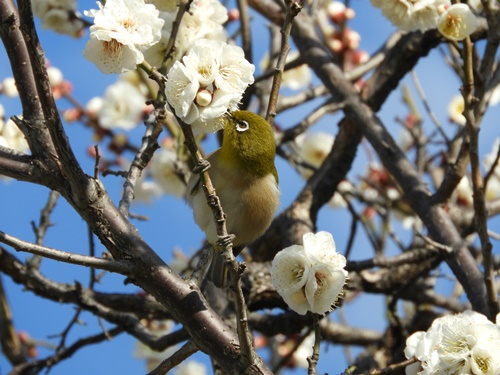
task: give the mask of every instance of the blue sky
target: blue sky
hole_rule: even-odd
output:
[[[176,246],[188,254],[193,253],[201,244],[204,237],[193,221],[190,209],[182,200],[164,196],[149,205],[133,205],[132,212],[148,216],[150,220],[134,222],[141,234],[167,262]],[[94,96],[103,94],[107,86],[116,81],[116,76],[104,76],[93,64],[83,59],[82,54],[87,36],[77,40],[40,29],[41,43],[51,63],[62,70],[66,79],[72,82],[75,96],[83,105]],[[14,316],[15,327],[25,331],[38,340],[57,344],[58,339],[50,337],[61,332],[66,326],[74,312],[73,307],[43,300],[24,290],[2,274],[3,280]],[[144,372],[144,363],[132,357],[135,340],[127,335],[121,335],[111,341],[81,350],[70,359],[59,364],[51,371],[51,375],[74,374],[139,374]],[[46,202],[49,193],[46,188],[13,181],[0,182],[0,230],[28,241],[35,240],[30,221],[38,221],[40,210]],[[436,50],[420,62],[417,72],[433,110],[449,133],[454,129],[447,119],[448,100],[459,91],[460,82],[442,61]],[[88,252],[87,226],[61,198],[50,220],[56,225],[49,229],[44,242],[47,246],[83,254]],[[357,14],[350,26],[361,34],[361,47],[370,53],[376,50],[394,29],[367,1],[356,0],[351,3]],[[386,324],[382,297],[369,295],[357,299],[355,303],[347,303],[342,310],[343,317],[349,325],[383,330]],[[346,212],[325,207],[320,211],[317,229],[331,231],[341,253],[345,248],[349,232],[350,216]],[[86,172],[92,175],[94,162],[86,153],[87,147],[93,144],[91,131],[78,124],[66,124],[65,128],[78,159]],[[89,270],[81,267],[63,264],[44,259],[41,270],[46,276],[60,282],[71,283],[77,280],[86,285],[89,279]],[[277,162],[282,194],[281,209],[288,207],[304,184],[299,175],[279,158]],[[400,90],[395,90],[380,112],[380,117],[394,134],[399,134],[399,127],[393,119],[397,116],[405,117],[407,111],[402,102]],[[492,139],[500,135],[498,126],[499,110],[496,106],[487,114],[480,136],[481,154],[489,153]],[[319,372],[337,373],[343,370],[346,365],[341,347],[330,345],[320,359]],[[68,344],[86,335],[96,334],[102,331],[95,316],[85,313],[80,317],[84,325],[74,327],[68,339]],[[96,289],[102,291],[139,292],[134,285],[124,286],[122,277],[106,274]],[[261,42],[255,45],[255,57],[260,59],[267,44],[268,32],[262,17],[255,15],[254,37]],[[361,235],[356,240],[351,259],[365,259],[371,256],[371,249],[365,237]],[[120,198],[122,181],[117,177],[109,176],[102,180],[116,204]],[[365,171],[367,160],[366,154],[361,147],[350,176],[353,180]],[[306,114],[303,109],[288,112],[277,118],[280,124],[290,126]],[[5,107],[7,116],[20,114],[20,101],[0,96],[0,103]],[[314,129],[336,133],[339,115],[321,121]],[[11,75],[5,51],[0,49],[0,80]],[[10,368],[4,357],[0,355],[0,374],[6,374]],[[138,129],[130,134],[136,143],[140,142],[141,133]],[[396,225],[400,237],[408,239],[409,234]],[[41,358],[51,354],[50,350],[40,347]],[[58,103],[61,109],[70,108],[70,104],[62,100]],[[417,96],[411,81],[407,77],[404,81]],[[207,363],[206,356],[199,354],[194,357]],[[338,321],[340,312],[334,312],[331,319]],[[104,248],[97,242],[97,254],[101,254]],[[18,259],[26,259],[26,254],[16,253]],[[94,2],[81,2],[79,10],[83,7]],[[452,286],[443,281],[443,291]],[[426,128],[431,129],[430,120],[426,117]],[[215,143],[212,139],[206,148],[214,147]],[[304,369],[291,373],[305,373]]]

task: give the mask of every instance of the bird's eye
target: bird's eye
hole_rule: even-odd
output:
[[[249,123],[246,121],[238,121],[236,124],[236,130],[239,132],[243,132],[247,131],[250,127]]]

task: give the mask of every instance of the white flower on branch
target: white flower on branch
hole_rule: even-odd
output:
[[[26,153],[29,151],[29,147],[24,135],[16,125],[13,120],[9,119],[8,121],[4,122],[2,117],[0,120],[0,146],[6,147],[14,150],[19,152]]]
[[[244,57],[244,53],[240,47],[206,39],[201,39],[195,43],[193,47],[181,61],[176,61],[167,76],[166,91],[167,100],[181,119],[192,126],[195,133],[212,133],[223,127],[220,118],[225,112],[236,110],[239,102],[245,90],[254,80],[253,75],[255,68]]]
[[[486,155],[485,156],[483,160],[483,164],[486,170],[488,172],[491,168],[495,168],[493,172],[495,177],[500,179],[500,161],[496,164],[494,165],[495,162],[498,154],[500,151],[500,137],[497,137],[493,143],[491,152]]]
[[[41,19],[43,29],[50,29],[58,33],[77,37],[81,36],[84,28],[84,22],[80,18],[81,15],[77,13],[76,9],[77,7],[76,0],[32,0],[33,13],[37,17]]]
[[[106,89],[104,97],[97,115],[100,126],[106,129],[121,128],[119,129],[130,130],[136,127],[141,119],[145,109],[145,102],[146,98],[139,92],[137,88],[127,81],[120,80],[111,85]]]
[[[278,252],[273,260],[271,272],[273,285],[284,300],[293,310],[302,315],[306,314],[310,307],[305,295],[304,288],[308,278],[311,265],[309,260],[304,250],[303,246],[297,245],[293,245]]]
[[[295,145],[294,149],[302,160],[314,168],[320,168],[333,147],[334,140],[334,136],[329,133],[323,132],[309,132],[307,133],[303,133],[295,138]],[[347,181],[342,181],[337,188],[338,192],[335,192],[332,198],[329,202],[329,207],[336,208],[346,207],[347,205],[345,200],[339,192],[346,192],[352,190],[352,185]],[[314,174],[314,170],[307,167],[299,166],[298,171],[304,179],[309,179]]]
[[[207,370],[205,366],[201,363],[193,360],[188,360],[190,361],[186,361],[180,365],[179,365],[175,371],[175,375],[205,375],[207,374]]]
[[[227,34],[223,26],[228,19],[227,9],[221,4],[219,0],[194,0],[190,6],[188,11],[183,16],[179,28],[172,55],[167,62],[167,70],[171,68],[174,62],[182,58],[194,44],[197,40],[204,39],[217,40],[223,42],[227,41]],[[161,38],[159,42],[146,50],[144,53],[145,59],[153,66],[160,67],[167,52],[167,46],[171,35],[173,24],[178,10],[177,6],[172,6],[172,1],[160,4],[160,1],[152,1],[160,11],[160,16],[165,22],[161,32]]]
[[[288,88],[292,90],[298,90],[303,88],[310,84],[312,79],[312,74],[310,69],[307,64],[303,64],[293,68],[287,70],[283,72],[281,84],[281,88]],[[269,54],[267,51],[262,58],[259,64],[262,71],[270,69],[270,61]],[[286,61],[287,63],[296,60],[300,55],[299,51],[293,49],[287,56]]]
[[[405,353],[406,358],[416,357],[419,362],[407,367],[406,374],[459,374],[488,375],[498,374],[500,370],[500,326],[489,321],[484,315],[471,311],[466,311],[460,314],[442,317],[435,320],[427,332],[415,332],[407,339]]]
[[[176,150],[171,139],[167,139],[166,141],[162,142],[162,146],[160,150],[156,152],[151,162],[151,174],[153,178],[163,191],[163,193],[172,195],[178,197],[184,197],[186,190],[186,184],[180,177],[176,168],[177,154]]]
[[[99,10],[86,11],[85,15],[94,17],[94,24],[90,28],[90,38],[83,52],[84,56],[106,74],[119,73],[135,69],[137,64],[144,62],[144,56],[142,51],[158,42],[161,36],[161,31],[164,21],[158,17],[159,11],[151,4],[145,4],[143,0],[108,0],[104,6],[98,1]]]
[[[464,99],[462,95],[455,95],[451,100],[448,106],[448,113],[450,121],[462,126],[466,124],[466,119],[463,114],[465,107]]]
[[[16,97],[19,95],[16,84],[15,79],[12,77],[6,77],[2,82],[0,86],[0,93],[1,93],[10,98]]]
[[[333,147],[334,140],[334,136],[325,132],[310,132],[306,133],[302,133],[295,138],[295,143],[298,155],[305,162],[316,168],[320,168]],[[308,179],[313,175],[314,171],[309,168],[301,167],[300,172],[304,179]]]
[[[146,369],[148,373],[154,370],[164,359],[169,357],[175,353],[178,349],[178,345],[171,346],[160,352],[152,349],[148,346],[137,340],[133,354],[134,358],[141,360],[145,360],[146,364]],[[174,325],[172,321],[166,320],[165,321],[149,320],[144,319],[140,322],[147,327],[152,334],[159,338],[172,332]]]
[[[470,8],[467,4],[452,4],[454,5],[441,7],[444,11],[441,15],[438,22],[438,29],[441,34],[450,40],[459,41],[464,39],[475,31],[477,27],[477,19]]]
[[[346,260],[341,254],[337,253],[334,240],[330,233],[322,231],[315,234],[309,232],[303,236],[303,245],[293,245],[278,252],[273,260],[271,272],[273,285],[291,309],[302,315],[309,311],[319,314],[323,314],[331,310],[341,292],[346,280],[347,274],[345,270]]]
[[[381,9],[383,15],[395,26],[404,31],[414,31],[418,30],[423,31],[437,27],[439,16],[438,7],[445,4],[450,5],[450,0],[371,0],[372,5],[380,9]]]
[[[161,12],[175,12],[177,9],[179,5],[179,0],[149,0],[145,2],[152,4]]]

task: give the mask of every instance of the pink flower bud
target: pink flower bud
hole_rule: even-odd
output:
[[[240,19],[240,13],[238,9],[237,8],[233,8],[228,10],[228,22],[236,21]]]

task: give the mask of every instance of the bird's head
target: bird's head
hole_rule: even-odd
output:
[[[220,156],[223,161],[254,176],[259,177],[272,173],[277,177],[274,161],[276,149],[274,134],[268,122],[260,116],[248,111],[236,111],[227,115],[225,119],[223,134],[223,139]]]

